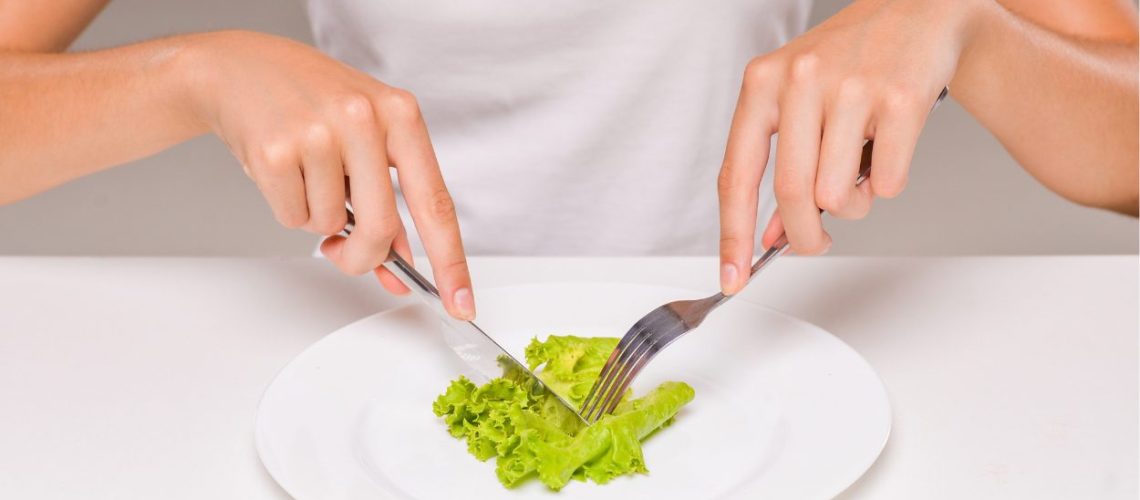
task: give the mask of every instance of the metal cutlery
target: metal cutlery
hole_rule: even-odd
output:
[[[500,377],[507,373],[516,373],[528,378],[530,391],[535,396],[547,391],[569,412],[585,423],[580,414],[565,399],[549,388],[533,373],[473,322],[455,319],[445,309],[437,289],[432,282],[421,274],[409,263],[394,251],[390,251],[384,266],[390,270],[435,313],[443,325],[443,337],[448,346],[463,360],[488,379]],[[347,222],[342,234],[350,235],[355,228],[355,216],[350,206],[346,206]]]
[[[579,410],[582,417],[589,423],[593,423],[606,414],[611,413],[621,400],[632,382],[658,353],[680,337],[698,327],[712,311],[729,299],[719,292],[703,299],[674,301],[658,307],[637,321],[621,339],[607,361]],[[786,235],[782,235],[752,264],[746,284],[774,260],[788,251],[789,245]],[[856,186],[865,181],[870,173],[873,144],[873,140],[866,142],[863,146]],[[948,94],[948,88],[943,88],[930,111],[933,112]]]

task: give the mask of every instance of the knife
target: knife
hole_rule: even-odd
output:
[[[539,396],[544,393],[552,395],[562,407],[585,425],[586,421],[570,403],[550,388],[530,370],[502,347],[484,331],[472,322],[455,319],[445,310],[437,288],[432,283],[392,249],[383,265],[391,271],[434,312],[441,322],[444,340],[460,358],[488,380],[501,377],[508,373],[518,374],[527,380],[532,395]],[[351,207],[346,204],[347,222],[342,234],[349,236],[355,227],[355,218]]]

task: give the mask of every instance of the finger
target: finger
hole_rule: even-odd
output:
[[[306,224],[309,217],[299,155],[294,152],[293,148],[282,143],[265,146],[252,160],[253,164],[251,170],[253,179],[270,206],[277,221],[282,225],[289,228],[299,228]]]
[[[856,219],[864,217],[871,208],[871,196],[869,186],[856,186],[863,146],[870,113],[870,106],[862,90],[853,84],[841,87],[840,94],[831,107],[827,116],[823,133],[814,194],[818,207],[841,219]]]
[[[818,80],[818,60],[813,58],[802,58],[794,63],[789,88],[785,91],[780,116],[774,186],[778,208],[792,251],[802,255],[814,255],[824,252],[830,244],[830,236],[823,230],[819,211],[814,198],[814,189],[821,142],[822,108]]]
[[[917,142],[927,116],[927,105],[916,99],[913,104],[907,99],[896,96],[890,98],[879,113],[876,121],[874,135],[874,146],[872,154],[872,171],[869,181],[875,196],[886,198],[893,198],[902,192],[908,181],[910,165]]]
[[[386,260],[392,243],[403,227],[395,206],[395,196],[389,173],[389,165],[382,129],[370,101],[366,99],[352,99],[344,109],[346,119],[340,131],[343,143],[344,170],[349,180],[349,186],[355,218],[355,228],[345,243],[338,265],[344,272],[355,275],[370,271],[378,267]]]
[[[325,238],[320,244],[319,249],[324,257],[335,264],[339,266],[338,262],[342,261],[342,256],[344,245],[346,241],[345,237],[339,235],[335,235]]]
[[[384,111],[388,124],[388,151],[396,167],[401,188],[432,267],[435,280],[446,309],[456,318],[470,320],[475,317],[475,307],[468,267],[463,247],[454,203],[445,185],[426,127],[413,97],[403,91],[384,97]]]
[[[720,207],[720,219],[721,289],[727,296],[738,292],[745,284],[753,251],[758,203],[758,190],[768,159],[771,139],[777,120],[777,108],[772,87],[774,79],[765,69],[763,59],[749,64],[733,118],[723,163],[718,179],[718,192]]]
[[[384,266],[376,267],[374,272],[383,287],[390,292],[397,295],[403,295],[411,292],[403,282]],[[322,241],[320,248],[321,253],[329,260],[335,263],[342,261],[342,255],[346,239],[341,236],[331,236]],[[412,263],[410,251],[405,232],[402,237],[398,237],[393,243],[393,248],[410,263]]]
[[[309,220],[305,227],[308,231],[327,236],[335,235],[344,229],[346,223],[345,202],[345,181],[341,155],[330,129],[324,126],[314,126],[307,134],[305,148],[302,155],[302,169],[309,213]]]
[[[374,268],[374,273],[384,288],[390,292],[399,295],[404,295],[410,292],[409,288],[384,265]],[[347,239],[339,236],[333,236],[325,240],[321,246],[322,253],[331,260],[337,262],[342,261],[342,253]],[[350,191],[350,180],[344,176],[344,169],[337,169],[337,184],[341,198],[336,203],[336,212],[342,217],[346,217],[344,207],[344,200]],[[391,247],[409,263],[413,262],[406,232],[401,224],[397,237],[393,241]],[[336,187],[329,190],[336,193]],[[344,222],[339,224],[343,230]]]
[[[784,226],[778,212],[775,212],[771,217],[762,235],[761,243],[765,251],[773,246],[778,239],[784,235]]]
[[[410,289],[393,273],[385,266],[379,266],[374,271],[375,275],[384,287],[389,291],[397,295],[405,295],[410,293]],[[401,227],[401,231],[392,244],[392,249],[406,261],[414,266],[408,237],[405,229]]]

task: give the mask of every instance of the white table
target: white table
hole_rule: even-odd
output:
[[[261,468],[252,445],[252,424],[260,393],[278,369],[318,338],[352,321],[395,304],[366,278],[346,279],[316,259],[0,258],[0,498],[209,498],[276,499],[286,497]],[[894,431],[882,457],[842,499],[1135,499],[1138,493],[1138,257],[955,258],[785,258],[745,291],[745,298],[791,313],[833,332],[865,356],[884,379],[893,402]],[[478,288],[512,283],[572,280],[614,280],[716,289],[716,262],[707,258],[658,259],[476,258],[470,261]]]

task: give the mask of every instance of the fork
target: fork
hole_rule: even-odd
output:
[[[621,339],[611,354],[580,408],[579,413],[589,423],[593,423],[615,409],[633,380],[658,353],[680,337],[698,327],[711,312],[728,300],[729,296],[719,292],[703,299],[673,301],[658,307],[637,321]],[[782,234],[752,265],[746,284],[775,259],[787,252],[789,245],[786,234]],[[863,145],[859,171],[855,184],[860,185],[869,177],[874,140],[869,140]],[[948,94],[948,86],[941,91],[932,107],[931,112],[938,107]]]

